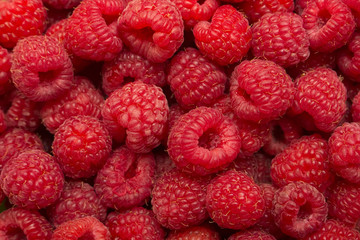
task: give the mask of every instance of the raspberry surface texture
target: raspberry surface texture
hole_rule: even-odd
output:
[[[64,121],[64,123],[59,127],[54,136],[54,140],[52,144],[52,148],[54,155],[59,163],[65,175],[72,178],[87,178],[95,175],[105,163],[111,151],[112,142],[111,137],[102,123],[96,118],[89,116],[80,116],[71,117]]]
[[[360,63],[359,65],[360,57],[360,32],[355,32],[351,37],[349,41],[345,47],[339,50],[339,52],[337,55],[337,65],[343,74],[349,77],[354,81],[360,82]]]
[[[15,86],[26,96],[31,100],[36,101],[45,101],[57,98],[71,87],[74,79],[72,65],[71,61],[64,47],[56,39],[45,36],[31,36],[24,39],[20,40],[13,50],[11,72],[12,80]]]
[[[153,62],[161,63],[172,57],[173,55],[184,41],[184,24],[179,10],[173,2],[166,0],[132,0],[127,5],[123,12],[118,19],[118,31],[125,45],[133,52],[141,55]]]
[[[210,216],[220,227],[232,229],[245,229],[253,225],[263,216],[265,209],[265,202],[260,188],[253,180],[253,179],[244,173],[233,170],[229,170],[213,179],[207,187],[206,198],[206,208]]]
[[[219,233],[213,229],[211,225],[203,224],[202,225],[192,226],[184,229],[178,230],[174,230],[170,232],[166,239],[169,240],[180,240],[178,239],[186,240],[190,240],[194,239],[201,240],[220,240],[221,238]]]
[[[276,238],[270,234],[263,231],[257,230],[244,230],[246,231],[239,232],[232,235],[227,239],[230,240],[251,240],[255,239],[262,240],[276,240]]]
[[[194,26],[193,31],[196,45],[203,54],[210,59],[221,65],[225,65],[235,63],[241,60],[247,53],[250,48],[251,34],[251,30],[248,22],[244,15],[238,11],[232,5],[224,5],[217,8],[210,22],[206,21],[201,21]]]
[[[11,56],[9,52],[4,48],[0,46],[0,90],[0,94],[4,94],[10,87],[11,83],[11,78],[10,80],[11,74],[10,70],[11,66]]]
[[[206,175],[217,172],[223,169],[235,159],[240,150],[241,142],[236,125],[224,117],[220,111],[206,107],[199,107],[181,116],[171,129],[168,140],[168,152],[170,157],[180,169],[189,173],[201,175]]]
[[[223,70],[210,61],[197,50],[193,48],[185,48],[184,50],[179,52],[172,58],[170,63],[168,66],[168,70],[167,81],[170,86],[171,90],[174,94],[178,104],[185,109],[190,109],[201,106],[208,106],[213,103],[216,99],[224,94],[225,84],[227,78]]]
[[[356,89],[355,88],[356,92],[355,95],[352,100],[351,111],[352,120],[356,122],[359,122],[360,120],[360,95],[358,90]]]

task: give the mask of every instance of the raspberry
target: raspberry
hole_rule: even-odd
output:
[[[102,87],[106,94],[109,95],[115,90],[121,87],[127,83],[134,80],[135,82],[136,80],[143,81],[144,83],[153,84],[161,87],[166,84],[166,76],[164,70],[166,64],[161,64],[153,63],[146,59],[125,49],[111,61],[104,63],[102,70]]]
[[[180,11],[177,8],[174,3],[167,0],[131,0],[128,4],[118,19],[118,27],[119,33],[124,43],[132,52],[145,57],[150,61],[158,63],[164,62],[168,59],[171,58],[183,42],[184,26]]]
[[[3,94],[9,89],[11,85],[10,80],[11,75],[10,71],[11,65],[11,56],[9,52],[4,48],[0,46],[0,90],[0,94]]]
[[[359,23],[360,25],[360,8],[357,0],[342,0],[342,2],[343,2],[348,6],[352,13],[354,17],[355,23],[356,21],[356,26],[360,26]]]
[[[188,1],[176,0],[170,0],[174,3],[181,13],[184,24],[186,29],[190,29],[194,27],[199,21],[205,21],[210,20],[213,15],[215,11],[220,5],[220,1],[218,0],[207,0],[203,1],[195,0]]]
[[[224,168],[235,159],[240,150],[241,142],[236,125],[224,117],[220,111],[206,107],[199,107],[181,116],[171,129],[168,140],[168,152],[170,157],[180,169],[189,173],[204,175],[215,173]]]
[[[220,227],[234,229],[245,229],[253,225],[263,216],[265,209],[265,204],[260,187],[254,183],[253,179],[244,173],[233,170],[229,170],[214,178],[207,187],[206,200],[206,208],[210,216]]]
[[[54,231],[51,240],[78,240],[82,239],[103,240],[110,240],[111,236],[109,231],[106,226],[97,219],[88,215],[87,217],[79,218],[65,222],[57,227]]]
[[[81,2],[79,6],[77,6],[70,18],[69,18],[65,28],[65,48],[71,53],[84,59],[98,61],[108,61],[114,58],[121,51],[123,46],[121,39],[117,36],[116,27],[116,19],[125,7],[125,2],[122,0],[113,0],[109,1],[101,0],[86,0]]]
[[[167,240],[191,240],[195,239],[200,240],[220,240],[220,234],[213,229],[212,226],[203,224],[203,225],[192,226],[184,229],[171,231],[166,239]]]
[[[60,196],[63,189],[64,181],[64,177],[58,164],[52,156],[42,150],[30,150],[20,154],[16,157],[9,160],[4,166],[0,175],[0,180],[1,188],[8,197],[11,203],[29,209],[38,209],[46,207],[55,202]]]
[[[206,21],[201,21],[194,26],[193,31],[195,42],[200,51],[207,57],[221,65],[225,65],[235,63],[241,60],[247,53],[250,47],[251,35],[251,30],[248,22],[244,15],[236,10],[232,5],[223,5],[216,10],[211,20],[211,23]]]
[[[359,150],[357,146],[360,140],[359,138],[360,128],[360,123],[354,122],[350,123],[344,123],[343,125],[336,128],[330,137],[328,141],[329,147],[330,163],[333,170],[339,175],[349,181],[355,183],[360,183],[360,163]]]
[[[165,96],[161,89],[154,85],[144,83],[140,81],[136,81],[127,84],[121,88],[114,91],[106,100],[102,110],[103,121],[113,138],[120,143],[124,141],[129,149],[136,152],[141,153],[149,152],[160,144],[166,133],[166,124],[168,117],[169,107]]]
[[[295,238],[302,238],[320,228],[325,222],[327,215],[327,204],[323,195],[314,187],[304,182],[291,182],[275,192],[273,203],[273,213],[275,222],[284,233]]]
[[[351,113],[353,121],[358,122],[360,121],[360,90],[358,90],[352,101],[351,109]]]
[[[245,13],[251,22],[255,23],[256,22],[264,15],[267,13],[284,12],[292,12],[294,9],[294,1],[292,0],[245,0],[241,5],[242,8]]]
[[[343,48],[338,51],[337,61],[337,65],[343,74],[347,76],[352,78],[355,81],[359,82],[360,80],[360,63],[359,65],[360,57],[360,32],[355,32],[350,39],[347,45]]]
[[[169,68],[167,78],[168,83],[170,86],[171,90],[174,94],[178,104],[183,108],[190,109],[201,106],[208,106],[224,93],[225,85],[227,78],[223,70],[203,56],[199,51],[193,48],[187,48],[182,51],[178,52],[172,59],[168,67]]]
[[[313,233],[302,239],[305,240],[310,240],[327,239],[348,240],[346,239],[359,240],[360,238],[360,233],[354,229],[350,228],[346,226],[340,222],[331,219],[331,220],[326,221],[324,225],[323,226]]]
[[[45,28],[46,10],[41,0],[15,0],[11,1],[1,1],[0,6],[0,45],[7,48],[13,48],[17,43],[21,39],[33,35],[39,35],[43,32]]]
[[[232,106],[235,113],[240,118],[257,122],[262,121],[269,121],[277,118],[285,114],[286,110],[290,107],[293,101],[295,90],[292,80],[286,73],[284,69],[275,63],[270,61],[256,59],[249,61],[245,60],[235,67],[230,79],[230,94]]]
[[[50,240],[52,235],[52,227],[48,221],[38,212],[34,210],[30,210],[14,207],[0,213],[0,239],[18,239],[37,240],[41,239],[46,240]]]
[[[318,135],[312,135],[310,136],[304,136],[299,139],[292,142],[285,150],[274,157],[272,161],[271,170],[271,177],[274,183],[275,184],[280,187],[284,186],[291,182],[302,181],[310,184],[322,192],[333,182],[334,176],[331,171],[328,156],[328,143]]]
[[[101,94],[88,79],[84,77],[76,76],[75,81],[74,87],[61,96],[55,100],[45,102],[41,109],[41,118],[45,127],[53,134],[63,122],[67,119],[72,116],[81,115],[91,116],[100,119],[101,117],[101,110],[104,102],[104,98]]]
[[[262,240],[276,240],[276,238],[270,234],[267,233],[263,231],[257,230],[246,230],[244,231],[235,233],[228,238],[228,240],[251,240],[255,239]]]
[[[341,80],[336,73],[336,72],[328,68],[320,67],[307,72],[295,80],[296,91],[292,108],[292,113],[297,114],[297,120],[305,129],[310,131],[318,129],[324,132],[332,132],[340,122],[346,111],[346,89]]]
[[[87,178],[95,175],[98,171],[105,163],[111,151],[112,141],[108,132],[102,123],[96,118],[89,116],[84,116],[80,115],[71,117],[65,120],[63,124],[59,127],[54,136],[54,140],[52,144],[52,148],[54,155],[59,163],[65,175],[72,178]]]
[[[58,9],[71,9],[76,7],[80,4],[81,0],[45,0],[42,2],[47,5],[51,7],[51,8]]]
[[[110,213],[107,219],[107,225],[113,239],[124,239],[139,240],[143,239],[152,240],[164,239],[165,232],[157,221],[152,211],[141,207],[136,207],[131,209],[119,212],[114,212]]]
[[[309,36],[310,48],[315,51],[326,52],[331,52],[346,44],[355,28],[355,23],[354,18],[350,10],[342,0],[316,0],[308,2],[307,6],[302,13],[302,17],[304,22],[303,26],[306,30]]]
[[[153,211],[160,224],[165,227],[171,229],[180,229],[199,224],[205,221],[208,216],[205,206],[206,187],[210,179],[209,177],[192,176],[182,172],[176,168],[163,174],[157,181],[154,186],[152,193],[152,198],[151,202]]]
[[[141,206],[147,199],[150,195],[153,183],[152,182],[155,170],[155,161],[152,153],[140,154],[135,153],[124,146],[113,151],[112,155],[108,158],[106,163],[102,169],[98,173],[96,178],[94,187],[97,194],[100,198],[103,204],[110,208],[121,209],[130,208],[136,206]]]
[[[167,142],[168,136],[170,132],[170,130],[181,115],[185,114],[187,111],[182,108],[176,103],[173,103],[169,108],[169,115],[168,119],[167,128],[168,132],[167,133],[167,137],[164,138],[162,144],[164,145],[162,146],[167,146]]]
[[[43,36],[31,36],[19,41],[13,51],[11,71],[12,75],[12,79],[16,87],[26,96],[31,100],[36,101],[45,101],[57,98],[72,86],[73,80],[73,71],[70,59],[63,46],[54,38]]]
[[[328,202],[329,216],[344,223],[348,226],[353,228],[359,227],[360,213],[360,190],[358,185],[351,183],[349,183],[343,180],[338,180],[330,187],[329,192]]]
[[[73,219],[80,218],[87,216],[91,216],[95,217],[104,223],[107,213],[107,208],[101,204],[100,199],[96,194],[93,187],[87,183],[79,181],[65,182],[64,188],[59,199],[53,204],[47,208],[47,213],[48,217],[52,224],[56,227],[65,222]]]

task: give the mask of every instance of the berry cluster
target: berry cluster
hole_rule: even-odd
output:
[[[360,240],[360,3],[354,0],[64,0],[0,0],[0,239],[57,240],[166,240],[186,239],[271,240]]]

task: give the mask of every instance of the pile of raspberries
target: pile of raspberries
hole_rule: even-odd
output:
[[[354,0],[77,0],[0,0],[0,240],[7,240],[187,240],[295,240],[360,240],[360,1]]]

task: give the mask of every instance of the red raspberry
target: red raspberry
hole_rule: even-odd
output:
[[[43,32],[45,28],[46,10],[41,0],[15,0],[11,1],[0,1],[0,45],[1,45],[7,48],[13,48],[17,43],[21,39],[33,35],[39,35]]]
[[[180,11],[177,8],[174,3],[167,0],[131,0],[128,4],[118,19],[118,27],[119,33],[126,46],[128,46],[131,51],[144,57],[153,62],[159,63],[164,62],[173,56],[183,42],[184,26]]]
[[[205,21],[210,20],[213,15],[215,11],[220,5],[220,1],[218,0],[207,0],[203,1],[197,0],[184,1],[180,0],[172,0],[170,1],[174,2],[176,6],[179,10],[181,13],[183,21],[184,19],[185,28],[190,29],[194,27],[199,21]]]
[[[359,82],[360,80],[360,62],[359,64],[360,58],[360,32],[355,32],[350,39],[347,45],[343,48],[338,51],[337,61],[337,65],[343,74],[347,76],[352,78],[352,80]]]
[[[245,60],[235,67],[230,80],[230,94],[232,106],[234,111],[239,118],[258,122],[262,120],[265,121],[269,121],[277,118],[285,114],[286,110],[290,107],[293,101],[295,90],[292,80],[282,67],[273,62],[259,59],[255,59],[250,61]]]
[[[19,41],[13,51],[11,71],[12,73],[12,79],[16,87],[27,96],[30,100],[37,101],[45,101],[57,98],[72,86],[73,80],[73,71],[70,59],[63,46],[54,38],[43,36],[31,36]]]
[[[18,156],[19,154],[28,150],[36,150],[34,149],[42,150],[44,149],[41,141],[39,137],[34,133],[28,131],[24,129],[16,128],[10,128],[3,132],[0,136],[0,170],[2,169],[5,163],[9,160]]]
[[[58,98],[56,100],[48,101],[42,106],[40,114],[44,125],[51,133],[55,133],[59,126],[67,119],[72,116],[81,115],[91,116],[100,119],[101,117],[101,110],[104,102],[104,98],[101,94],[87,78],[78,76],[75,78],[75,82],[74,87]]]
[[[20,154],[16,157],[9,160],[4,166],[0,175],[0,180],[1,188],[8,197],[11,203],[29,209],[38,209],[46,207],[55,202],[60,196],[63,189],[64,181],[64,177],[59,165],[52,156],[42,150],[30,150]]]
[[[245,13],[250,20],[253,23],[258,21],[261,17],[267,13],[284,12],[292,12],[294,9],[294,1],[292,0],[245,0],[241,5],[242,8]]]
[[[0,46],[0,94],[4,94],[10,87],[11,86],[10,79],[11,75],[10,71],[11,65],[11,56],[9,52],[4,48]]]
[[[344,2],[350,9],[354,17],[354,19],[356,23],[357,26],[360,26],[360,6],[358,1],[356,0],[342,0],[342,2]]]
[[[360,238],[360,234],[357,230],[350,228],[346,226],[340,222],[330,219],[332,220],[327,220],[323,226],[313,233],[309,235],[302,239],[303,240],[315,240],[324,239],[349,240],[347,239],[355,240],[359,240]]]
[[[315,0],[313,1],[309,1],[301,16],[302,16],[304,22],[303,26],[306,30],[309,36],[310,46],[312,50],[323,52],[331,52],[346,44],[355,28],[354,18],[350,10],[342,0]]]
[[[113,138],[120,143],[125,140],[127,147],[131,150],[140,153],[144,153],[149,152],[160,144],[166,133],[166,125],[168,117],[169,107],[165,96],[161,89],[154,85],[144,83],[140,81],[136,81],[127,84],[121,88],[114,91],[106,100],[102,110],[103,121]]]
[[[79,240],[83,239],[102,240],[110,240],[111,236],[109,231],[105,225],[101,223],[98,219],[90,216],[86,216],[88,217],[79,218],[65,222],[57,227],[54,231],[51,240]]]
[[[327,141],[323,139],[318,135],[313,135],[309,136],[304,136],[299,139],[294,141],[282,152],[275,156],[272,161],[271,170],[271,177],[274,183],[275,184],[280,187],[284,186],[291,182],[302,181],[310,184],[322,192],[333,182],[334,176],[330,169],[330,164],[328,158],[328,146]]]
[[[80,115],[71,117],[65,120],[63,124],[59,127],[54,136],[54,140],[52,144],[52,148],[54,155],[62,168],[65,175],[72,178],[87,178],[95,175],[105,163],[111,151],[112,141],[108,132],[102,123],[96,118],[89,116],[84,116]]]
[[[178,104],[183,108],[190,109],[200,106],[208,106],[224,93],[225,85],[227,78],[223,70],[203,56],[199,51],[193,48],[187,48],[182,51],[178,52],[172,59],[168,67],[169,69],[167,79],[172,91],[174,94]]]
[[[216,10],[212,18],[211,23],[206,21],[201,21],[194,26],[193,31],[195,42],[201,52],[207,57],[221,65],[225,65],[235,63],[241,60],[247,53],[250,47],[251,35],[251,30],[248,22],[244,15],[238,11],[231,5],[223,5]]]
[[[252,52],[255,57],[273,61],[278,64],[284,67],[290,66],[306,60],[310,56],[309,45],[309,38],[303,26],[303,19],[298,15],[291,12],[276,12],[266,14],[262,17],[252,26]]]
[[[306,129],[311,131],[317,129],[324,132],[329,132],[333,131],[343,118],[346,110],[346,89],[341,80],[336,73],[336,72],[328,68],[320,67],[307,72],[295,80],[295,85],[297,89],[295,94],[294,103],[291,110],[293,114],[301,114],[297,116],[296,115],[298,123]]]
[[[65,182],[64,188],[59,199],[53,204],[47,208],[47,215],[52,224],[56,227],[65,222],[73,219],[80,218],[87,216],[91,216],[95,217],[104,223],[107,213],[107,208],[101,204],[100,199],[96,194],[93,187],[87,183],[79,181]]]
[[[96,178],[94,187],[102,202],[105,206],[116,209],[124,209],[143,205],[150,195],[152,188],[155,169],[155,161],[152,153],[140,154],[135,153],[124,146],[113,151],[112,155],[108,158],[106,163],[102,169],[98,173]]]
[[[273,213],[275,222],[284,233],[295,238],[302,238],[320,228],[325,222],[327,215],[327,204],[324,196],[314,187],[304,182],[291,182],[275,192],[273,203]]]
[[[111,61],[104,63],[102,70],[102,87],[106,94],[109,95],[114,91],[129,82],[139,80],[149,84],[153,84],[161,87],[166,84],[166,76],[164,70],[166,64],[159,64],[153,63],[146,59],[125,49]]]
[[[358,185],[351,183],[349,183],[343,180],[337,180],[329,189],[328,206],[329,212],[329,216],[340,221],[344,223],[348,226],[354,228],[359,227],[360,213],[360,189]]]
[[[170,133],[170,129],[172,128],[175,123],[179,118],[181,116],[187,112],[187,110],[185,110],[182,108],[176,103],[175,103],[169,107],[169,114],[167,128],[168,132],[167,133],[167,137],[164,138],[162,144],[164,145],[162,146],[167,146],[167,142],[169,133]]]
[[[152,193],[152,198],[151,202],[153,211],[160,224],[165,227],[171,229],[180,229],[199,224],[205,221],[208,216],[205,206],[206,187],[210,179],[209,177],[192,176],[182,172],[176,168],[163,174],[157,181],[154,186]]]
[[[216,231],[213,229],[211,225],[201,224],[203,225],[192,226],[184,229],[171,231],[167,237],[166,240],[196,240],[220,240],[220,234]]]
[[[0,239],[12,239],[16,240],[20,239],[35,240],[43,239],[44,240],[50,240],[52,235],[52,227],[48,221],[38,212],[34,210],[30,210],[14,207],[0,213]]]
[[[79,6],[74,11],[70,18],[69,18],[65,28],[65,48],[71,53],[84,59],[99,61],[108,61],[114,58],[122,49],[122,41],[118,36],[116,30],[116,19],[125,7],[126,3],[122,0],[113,0],[109,1],[103,0],[86,0],[81,2]]]
[[[141,207],[136,207],[131,209],[119,212],[113,212],[108,215],[107,222],[106,224],[108,227],[112,237],[112,239],[135,240],[140,240],[144,239],[151,240],[155,240],[164,239],[165,233],[161,226],[157,221],[152,211]]]
[[[168,140],[168,153],[171,158],[179,168],[189,173],[204,175],[215,173],[223,169],[235,159],[240,150],[241,142],[236,125],[232,122],[224,117],[220,111],[206,107],[198,107],[180,117],[171,129]]]
[[[358,90],[356,95],[355,96],[352,101],[351,110],[352,120],[356,122],[359,122],[360,120],[360,90]]]
[[[76,7],[80,4],[81,0],[43,0],[44,4],[45,4],[51,7],[51,8],[58,9],[71,9]]]
[[[206,200],[206,207],[210,216],[220,227],[232,229],[245,229],[253,225],[263,216],[265,209],[265,202],[260,188],[253,180],[253,179],[244,173],[233,170],[229,170],[214,178],[207,187]]]
[[[262,240],[276,240],[276,238],[270,234],[263,231],[257,230],[246,230],[244,231],[238,232],[232,235],[227,239],[230,240],[255,240],[253,239]]]

